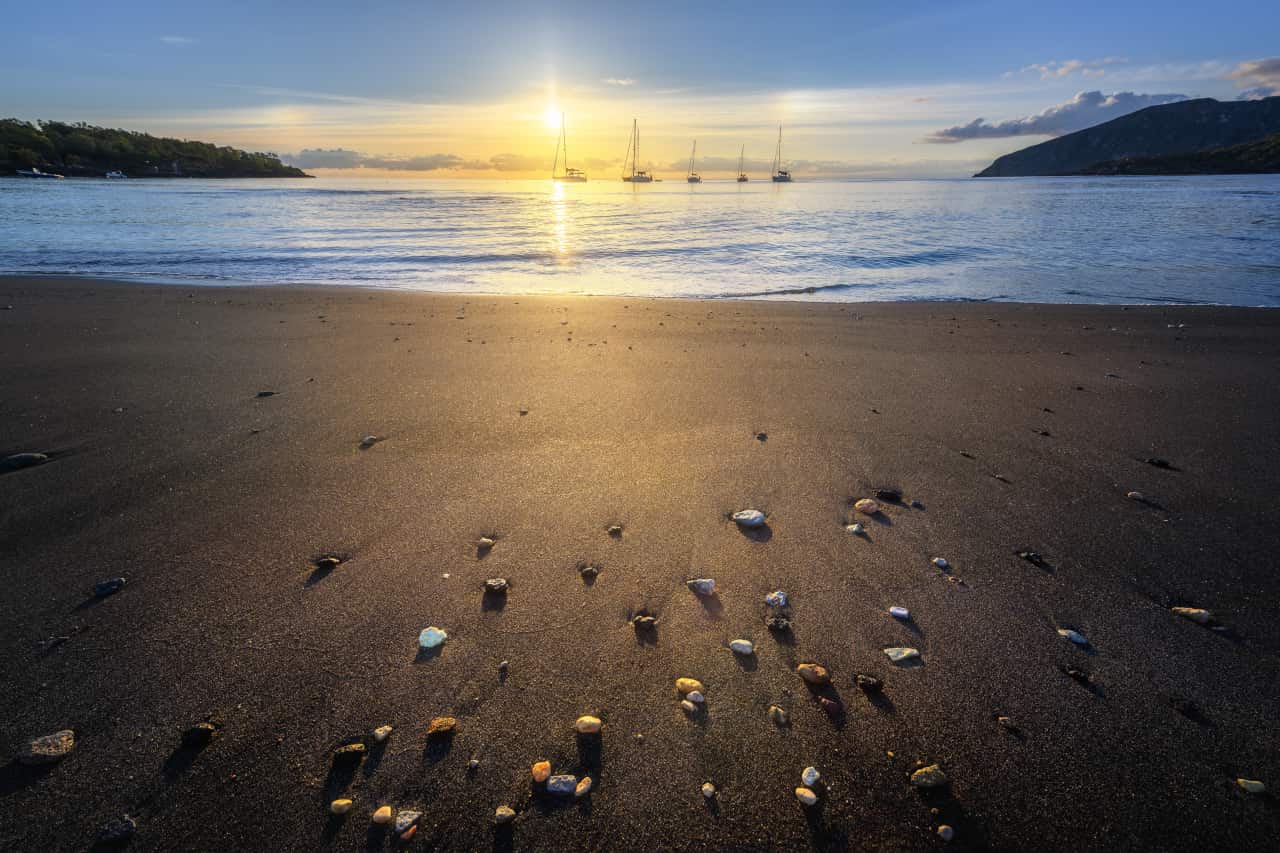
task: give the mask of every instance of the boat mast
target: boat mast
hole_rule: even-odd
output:
[[[688,175],[691,177],[694,172],[694,167],[696,152],[696,138],[693,142],[693,146],[692,148]]]
[[[633,130],[634,138],[632,172],[632,177],[635,176],[638,166],[638,149],[639,145],[638,120],[633,118]]]
[[[745,145],[744,143],[740,151],[740,158],[739,163],[738,176],[741,176],[743,173],[743,166],[745,150]]]
[[[567,135],[565,129],[565,116],[562,111],[562,129],[561,136],[563,141],[563,145],[565,158],[565,169],[567,174],[569,169],[568,165],[567,148]]]
[[[774,174],[780,173],[781,161],[782,124],[780,125],[777,145],[775,154],[774,169],[773,168]]]
[[[562,132],[560,136],[558,134],[555,154],[555,158],[553,159],[552,178],[555,179],[556,175],[556,171],[559,161],[560,149],[563,136],[563,123],[562,126]]]

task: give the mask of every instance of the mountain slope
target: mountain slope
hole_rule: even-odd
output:
[[[1160,175],[1280,173],[1280,132],[1259,140],[1240,145],[1197,152],[1149,157],[1120,159],[1101,162],[1081,170],[1078,174],[1089,175]]]
[[[1223,148],[1255,141],[1270,134],[1280,133],[1280,96],[1253,101],[1222,102],[1208,98],[1150,107],[1087,129],[1068,134],[1000,157],[975,177],[999,177],[1076,174],[1099,163],[1130,158],[1146,158]]]

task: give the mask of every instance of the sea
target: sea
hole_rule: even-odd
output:
[[[413,178],[32,180],[0,178],[0,273],[85,276],[186,284],[316,284],[486,294],[570,294],[831,301],[932,300],[1068,303],[1193,303],[1280,307],[1280,175],[1175,177],[818,181],[687,184],[682,178],[641,186],[605,178],[582,184],[556,184],[546,180],[442,180]]]

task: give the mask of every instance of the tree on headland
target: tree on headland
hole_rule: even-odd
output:
[[[97,127],[84,123],[69,124],[55,121],[26,122],[16,119],[0,119],[0,174],[10,174],[15,170],[35,167],[74,176],[99,176],[116,169],[137,177],[307,177],[302,170],[283,164],[275,154],[245,151],[203,142],[160,137],[132,131]]]

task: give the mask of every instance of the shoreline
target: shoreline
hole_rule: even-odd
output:
[[[0,472],[0,627],[0,747],[11,757],[33,738],[71,728],[77,745],[62,762],[34,769],[0,760],[0,848],[65,850],[89,848],[103,825],[127,813],[138,825],[130,850],[392,847],[368,820],[378,805],[423,812],[411,849],[940,849],[939,824],[955,828],[948,849],[1267,848],[1280,831],[1274,798],[1241,790],[1236,777],[1279,787],[1280,744],[1271,734],[1280,652],[1275,496],[1280,493],[1280,313],[1235,307],[923,302],[866,303],[451,294],[301,285],[200,288],[88,279],[0,279],[0,456],[46,452],[44,464]],[[557,798],[529,780],[535,760],[595,782],[584,799]],[[790,595],[791,633],[770,634],[764,596],[779,587]],[[850,505],[879,487],[901,489],[903,499],[862,520]],[[682,676],[705,684],[706,709],[687,717],[672,686]],[[831,670],[831,692],[811,692],[795,672],[806,661]],[[950,780],[940,791],[913,789],[911,774],[936,762]],[[822,772],[815,808],[796,802],[802,768]],[[450,636],[435,656],[418,653],[419,632],[434,624]],[[726,516],[747,507],[766,513],[766,527],[744,532]],[[335,766],[334,750],[357,739],[368,744],[363,762]],[[207,746],[183,746],[183,731],[206,720],[217,725]],[[883,650],[916,647],[924,663],[897,667]],[[456,718],[452,740],[428,739],[431,719]],[[719,595],[699,600],[684,583],[713,576]],[[599,738],[574,736],[580,715],[604,720]],[[1200,626],[1171,609],[1205,607],[1216,621]],[[497,603],[481,591],[496,576],[511,586]],[[631,616],[657,615],[656,633],[636,633]],[[93,585],[117,576],[127,585],[99,599]],[[345,819],[327,811],[337,797],[355,800]],[[739,637],[756,644],[745,660],[727,649]],[[492,822],[500,804],[517,813],[505,830]],[[882,680],[879,693],[859,689],[856,673]],[[369,734],[386,724],[395,730],[381,746]]]

